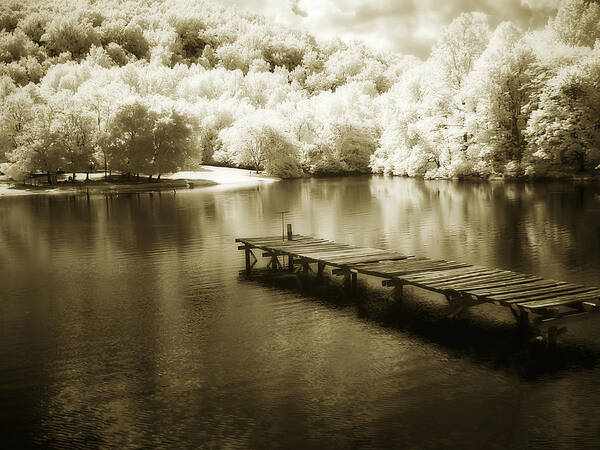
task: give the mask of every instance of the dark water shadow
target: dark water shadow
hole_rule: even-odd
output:
[[[353,306],[359,318],[386,328],[408,334],[428,344],[437,346],[454,358],[468,358],[488,368],[505,372],[527,380],[534,380],[550,376],[566,371],[586,370],[596,367],[600,361],[600,349],[583,342],[560,341],[555,345],[549,345],[529,332],[523,332],[513,323],[491,321],[482,316],[472,314],[456,318],[448,318],[445,308],[415,299],[410,296],[403,297],[401,301],[394,301],[360,282],[355,293],[350,293],[339,283],[327,277],[320,282],[312,278],[302,284],[295,275],[257,270],[249,281],[268,285],[280,289],[300,290],[308,301],[315,301],[326,307],[333,308]]]

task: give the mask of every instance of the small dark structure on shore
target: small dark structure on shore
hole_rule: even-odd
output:
[[[291,225],[287,225],[287,237],[280,236],[237,238],[236,242],[244,244],[237,249],[245,251],[245,275],[249,278],[258,259],[253,251],[262,250],[262,256],[268,258],[267,268],[275,272],[296,272],[300,281],[307,281],[312,265],[316,265],[316,278],[322,277],[325,266],[331,266],[333,275],[344,276],[344,285],[351,290],[356,290],[358,274],[381,278],[383,287],[393,287],[393,295],[401,295],[403,287],[409,285],[444,295],[449,303],[450,317],[456,317],[470,307],[481,304],[490,303],[510,309],[520,327],[532,330],[551,344],[555,344],[558,334],[565,330],[566,325],[575,325],[577,321],[591,318],[594,312],[600,311],[600,289],[560,281],[544,279],[538,276],[450,261],[417,257],[381,249],[352,246],[314,237],[292,234]]]

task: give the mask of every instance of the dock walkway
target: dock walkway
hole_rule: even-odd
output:
[[[248,277],[258,260],[252,251],[258,249],[264,252],[261,256],[269,258],[268,267],[274,270],[300,271],[307,277],[312,263],[317,265],[317,276],[322,276],[325,266],[331,266],[334,275],[344,275],[346,284],[350,289],[355,288],[358,274],[381,278],[383,286],[393,287],[401,294],[403,286],[409,285],[444,295],[449,302],[451,315],[456,316],[469,307],[485,303],[490,303],[509,308],[521,326],[533,326],[550,342],[555,341],[557,334],[565,328],[558,328],[567,321],[573,323],[575,319],[587,318],[594,312],[600,311],[600,288],[547,279],[534,275],[446,260],[438,260],[374,248],[358,247],[309,236],[289,234],[285,241],[281,236],[237,238],[236,242],[245,244],[237,248],[245,250],[246,273]]]

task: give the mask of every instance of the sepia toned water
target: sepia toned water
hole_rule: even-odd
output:
[[[43,196],[0,199],[0,425],[4,445],[73,448],[115,447],[226,448],[600,448],[600,320],[563,336],[570,351],[556,351],[561,363],[533,362],[535,351],[514,357],[481,331],[440,330],[419,326],[419,314],[399,322],[371,317],[353,305],[237,277],[244,260],[233,239],[238,236],[280,234],[280,210],[286,210],[295,232],[424,256],[464,261],[593,285],[600,285],[600,186],[553,183],[528,184],[466,183],[375,177],[286,181],[252,188],[216,187],[152,195],[90,196]],[[492,306],[481,314],[502,324],[506,312]],[[503,340],[491,323],[489,334]]]

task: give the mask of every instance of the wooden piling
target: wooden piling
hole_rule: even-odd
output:
[[[291,241],[293,237],[292,228],[292,224],[287,224],[287,240],[290,241]]]
[[[246,278],[250,277],[251,268],[250,255],[250,245],[246,244],[244,247],[245,253],[245,264],[246,274]]]
[[[305,287],[307,283],[308,282],[309,274],[310,269],[308,261],[304,260],[302,262],[302,280]]]
[[[323,278],[323,274],[325,266],[325,264],[320,262],[318,262],[317,265],[317,279],[320,280]]]
[[[275,253],[273,253],[269,256],[271,256],[271,267],[272,271],[277,271],[280,265],[277,254]]]

